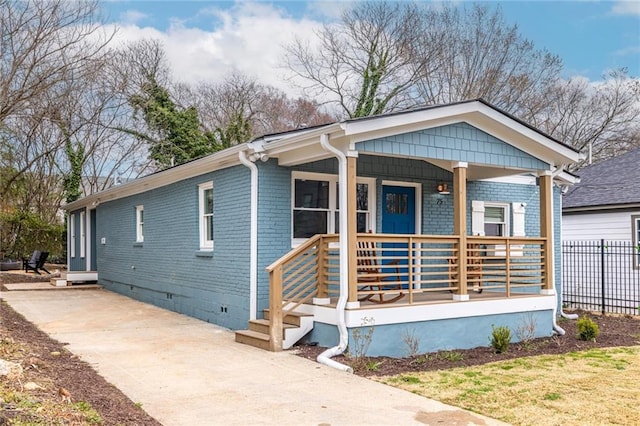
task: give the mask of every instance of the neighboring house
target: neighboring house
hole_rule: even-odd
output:
[[[567,190],[563,197],[563,215],[562,232],[565,264],[562,277],[566,282],[565,293],[572,306],[622,313],[638,313],[640,300],[640,148],[583,168],[578,173],[581,181]]]
[[[273,350],[287,348],[303,336],[324,346],[334,346],[347,332],[350,343],[373,327],[368,355],[405,356],[409,339],[419,343],[419,352],[487,345],[492,326],[534,324],[536,336],[548,336],[553,332],[560,288],[560,189],[554,182],[566,185],[574,179],[561,168],[579,160],[579,153],[481,100],[476,100],[340,122],[264,137],[89,196],[65,206],[70,215],[69,240],[69,274],[90,274],[108,289],[235,330],[252,329],[236,335],[237,340]]]
[[[636,246],[640,240],[640,148],[583,168],[578,173],[581,181],[567,190],[562,199],[563,222],[562,227],[563,240],[595,240],[599,239],[616,240],[632,240]]]

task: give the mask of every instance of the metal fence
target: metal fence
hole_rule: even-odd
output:
[[[562,292],[563,302],[566,307],[613,313],[640,315],[640,270],[637,266],[640,262],[640,252],[638,246],[634,247],[630,241],[614,241],[599,240],[595,241],[562,241],[562,257],[563,263],[562,278],[563,288]]]

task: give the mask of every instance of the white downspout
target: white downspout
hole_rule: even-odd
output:
[[[576,320],[580,317],[576,314],[568,314],[563,311],[562,290],[556,297],[557,301],[555,305],[560,307],[560,316],[567,319]],[[554,330],[556,330],[555,326],[556,327],[564,332],[564,330],[560,327],[555,324],[555,320],[556,316],[554,311]],[[562,190],[559,198],[560,200],[560,205],[559,208],[561,213],[562,211]],[[560,335],[564,335],[564,333],[559,333]],[[563,288],[565,284],[563,281]],[[562,244],[562,241],[559,243]],[[554,254],[555,256],[555,249]]]
[[[239,151],[239,159],[241,163],[250,169],[251,175],[251,187],[250,198],[251,202],[250,213],[250,278],[250,282],[249,319],[253,320],[257,318],[257,256],[258,252],[257,248],[258,230],[258,169],[256,165],[248,159],[244,151]]]
[[[339,166],[339,170],[340,206],[344,206],[340,210],[340,232],[339,236],[340,256],[340,283],[339,287],[340,291],[339,298],[336,307],[338,332],[340,336],[338,345],[328,349],[317,356],[317,362],[346,372],[353,373],[353,368],[329,358],[342,354],[346,350],[348,343],[348,334],[345,319],[345,311],[348,295],[348,260],[346,255],[348,251],[347,231],[348,221],[346,182],[347,172],[347,162],[346,155],[338,149],[329,144],[329,136],[326,134],[322,134],[320,138],[321,145],[325,150],[334,154],[338,160]]]

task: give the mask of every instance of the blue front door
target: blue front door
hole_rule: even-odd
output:
[[[384,185],[382,189],[382,233],[395,234],[415,234],[415,187],[393,186]]]
[[[382,233],[387,234],[415,234],[416,223],[415,212],[415,187],[393,186],[388,186],[384,185],[382,191]],[[383,256],[389,258],[395,258],[400,257],[404,259],[394,261],[399,265],[399,269],[394,268],[385,268],[384,272],[393,274],[394,270],[400,273],[399,279],[403,288],[407,288],[409,282],[407,261],[408,251],[408,247],[406,243],[385,243],[383,246]]]

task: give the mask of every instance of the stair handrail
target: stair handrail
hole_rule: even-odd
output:
[[[270,342],[269,346],[271,351],[281,351],[283,343],[283,321],[285,314],[292,311],[302,303],[299,301],[283,310],[284,293],[283,276],[283,270],[286,265],[295,261],[312,247],[322,247],[324,234],[317,234],[290,251],[267,267],[266,270],[270,276],[269,294]],[[314,289],[311,296],[317,292],[317,281],[313,280]]]

